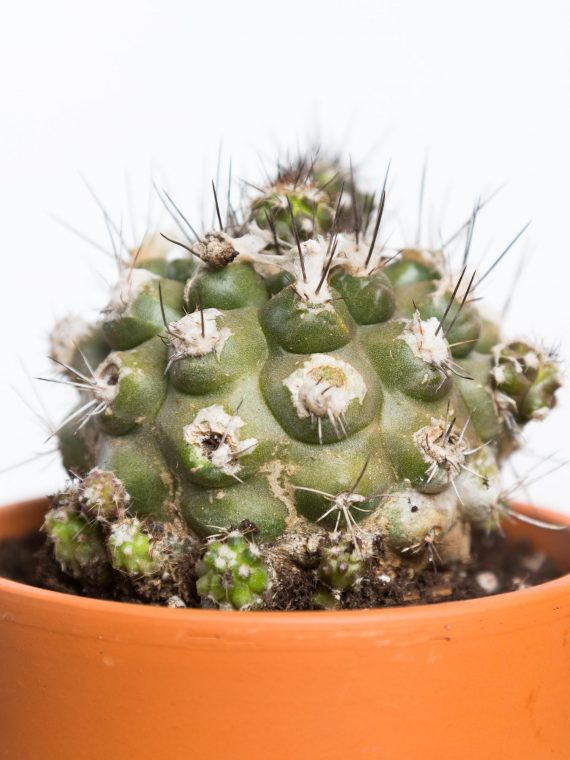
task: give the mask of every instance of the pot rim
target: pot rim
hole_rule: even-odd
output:
[[[173,610],[165,607],[96,599],[43,589],[0,577],[0,597],[13,605],[20,600],[28,612],[34,607],[53,612],[67,628],[74,618],[81,626],[84,620],[94,615],[98,620],[105,618],[120,619],[129,625],[141,621],[163,630],[174,625],[202,629],[194,632],[201,636],[213,635],[240,638],[253,631],[260,632],[292,627],[323,634],[331,630],[344,629],[347,633],[360,626],[377,633],[392,627],[409,630],[412,626],[431,627],[436,624],[450,630],[463,623],[479,619],[482,634],[487,621],[501,617],[505,619],[504,632],[519,624],[521,608],[525,608],[525,618],[532,624],[533,612],[550,608],[553,613],[562,612],[570,617],[570,572],[553,580],[525,589],[472,599],[440,602],[430,604],[333,611],[247,611],[243,612],[189,608]],[[28,510],[25,521],[28,528],[35,522],[33,518],[48,501],[44,499],[36,499],[0,506],[0,519]],[[517,510],[524,513],[540,514],[540,519],[570,526],[570,515],[517,503]],[[0,605],[0,621],[7,617]]]

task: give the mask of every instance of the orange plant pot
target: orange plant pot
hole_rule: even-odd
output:
[[[570,575],[541,586],[488,598],[429,606],[341,612],[244,613],[158,608],[78,598],[0,579],[0,757],[4,760],[190,760],[196,758],[243,760],[326,760],[368,758],[391,760],[548,760],[570,758]],[[38,526],[46,503],[39,500],[0,509],[0,537],[22,535]],[[570,567],[570,531],[556,533],[519,525],[510,531],[518,538],[525,535],[567,571]],[[541,511],[544,520],[555,516]]]

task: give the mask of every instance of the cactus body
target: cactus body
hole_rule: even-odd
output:
[[[311,540],[330,531],[337,541],[319,553],[306,572],[316,573],[321,586],[319,606],[339,605],[343,592],[358,582],[364,560],[382,547],[382,563],[420,572],[427,564],[464,558],[468,552],[469,525],[496,526],[502,507],[498,475],[501,461],[517,444],[520,427],[551,409],[560,380],[554,359],[522,341],[503,344],[498,326],[482,318],[470,296],[468,277],[449,277],[439,252],[404,248],[396,257],[379,244],[372,197],[357,190],[351,175],[338,166],[307,162],[281,171],[274,184],[261,190],[251,202],[243,223],[206,233],[185,256],[143,256],[125,269],[97,326],[86,328],[82,340],[59,329],[52,352],[70,379],[81,384],[82,408],[59,432],[64,464],[83,479],[75,507],[56,505],[46,524],[59,563],[76,578],[100,555],[104,566],[133,578],[173,578],[185,562],[204,604],[248,608],[270,604],[269,588],[279,584],[279,570],[271,563],[277,548],[287,546],[287,560],[303,567]],[[167,546],[152,533],[158,523],[177,535]],[[245,520],[255,527],[255,543],[234,531]],[[169,586],[169,593],[190,604],[193,600]],[[206,541],[196,564],[196,541]],[[96,541],[90,534],[88,518],[94,521]],[[92,554],[78,551],[80,539]],[[163,550],[172,562],[161,561]]]
[[[237,609],[254,608],[263,605],[263,593],[269,589],[269,578],[258,548],[255,543],[248,542],[239,531],[232,531],[225,540],[210,540],[203,556],[196,566],[196,570],[198,577],[197,590],[205,605],[213,603],[222,607],[231,607]]]

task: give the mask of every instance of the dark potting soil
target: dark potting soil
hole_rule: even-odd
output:
[[[418,578],[410,579],[404,570],[390,578],[367,573],[355,589],[342,595],[342,606],[346,608],[361,608],[423,604],[483,597],[535,586],[558,577],[560,573],[546,555],[535,550],[528,543],[510,544],[498,533],[489,534],[477,533],[473,535],[472,558],[469,563],[442,569],[438,568],[425,570]],[[62,573],[45,544],[43,535],[35,534],[24,538],[0,541],[0,575],[34,586],[72,594],[140,603],[127,583],[117,585],[107,593],[83,587]],[[271,609],[310,609],[318,585],[315,575],[299,568],[287,574],[286,578],[274,592],[271,601]]]

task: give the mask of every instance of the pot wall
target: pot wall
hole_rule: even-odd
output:
[[[398,609],[303,613],[243,613],[155,608],[77,598],[0,580],[0,756],[1,760],[199,759],[348,760],[363,758],[441,760],[533,760],[570,758],[570,575],[542,586],[486,599]],[[0,537],[24,532],[38,524],[45,504],[39,501],[0,510]],[[570,535],[517,526],[517,535],[527,535],[569,567]]]

